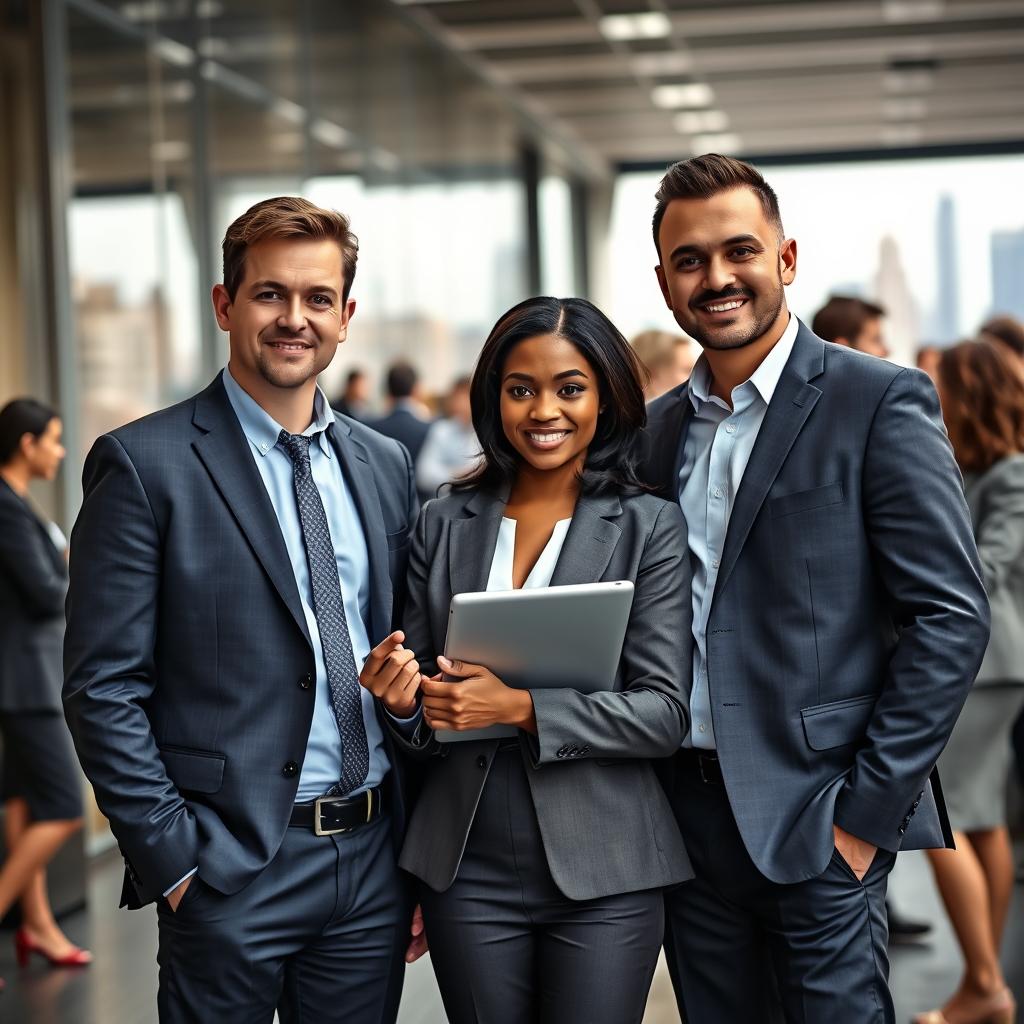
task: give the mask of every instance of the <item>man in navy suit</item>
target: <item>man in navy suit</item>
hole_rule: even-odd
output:
[[[390,635],[402,595],[408,538],[417,510],[411,462],[401,446],[332,411],[316,381],[348,334],[358,245],[345,217],[294,197],[260,202],[231,224],[224,241],[224,283],[213,287],[213,310],[231,345],[228,365],[203,393],[98,439],[85,464],[83,506],[72,536],[64,704],[80,758],[126,859],[123,905],[158,904],[161,1021],[271,1021],[276,1008],[282,1021],[393,1021],[397,1013],[411,906],[394,858],[403,828],[402,790],[389,732],[416,724],[389,722],[356,677],[369,649]],[[416,673],[411,654],[396,647],[391,671]]]
[[[885,889],[897,850],[950,845],[949,827],[934,769],[986,649],[989,619],[966,504],[933,389],[925,374],[822,341],[788,312],[784,289],[796,277],[797,244],[784,236],[776,195],[753,166],[709,154],[672,166],[662,180],[654,222],[660,288],[679,325],[705,349],[689,380],[649,407],[647,477],[684,509],[691,553],[694,650],[689,733],[671,771],[670,790],[696,876],[667,897],[666,949],[677,996],[687,1024],[761,1024],[778,993],[785,1019],[796,1024],[891,1022],[895,1016],[887,984]]]

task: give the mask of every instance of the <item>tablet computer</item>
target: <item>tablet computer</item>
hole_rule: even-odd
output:
[[[605,582],[518,590],[463,593],[452,597],[444,654],[448,658],[484,665],[509,686],[520,688],[571,687],[586,693],[613,688],[633,598],[634,585],[628,581]],[[511,726],[498,725],[478,730],[460,731],[438,730],[435,737],[443,742],[514,736],[518,730]]]

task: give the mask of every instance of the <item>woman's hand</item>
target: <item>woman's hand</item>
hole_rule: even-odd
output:
[[[394,717],[402,719],[411,717],[416,710],[421,678],[420,668],[414,653],[402,646],[406,635],[401,631],[394,631],[370,652],[359,676],[359,682],[384,704],[386,708]]]
[[[459,682],[444,682],[438,676],[423,679],[421,684],[424,714],[430,728],[457,731],[477,729],[497,724],[511,725],[536,734],[536,726],[532,698],[529,691],[508,687],[484,666],[438,657],[437,662],[445,674],[458,678]]]

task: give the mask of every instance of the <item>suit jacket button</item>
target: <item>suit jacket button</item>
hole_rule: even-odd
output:
[[[308,690],[312,687],[313,681],[313,677],[311,673],[307,673],[299,678],[298,683],[299,687],[304,690]]]
[[[487,758],[483,755],[479,755],[476,760],[477,767],[484,770],[487,766]]]
[[[282,775],[287,778],[293,778],[298,772],[298,767],[297,763],[293,761],[289,761],[282,767]]]

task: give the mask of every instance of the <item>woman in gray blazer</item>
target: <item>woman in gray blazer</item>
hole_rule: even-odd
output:
[[[692,877],[688,858],[652,761],[675,753],[685,732],[691,656],[689,567],[680,508],[645,493],[635,477],[636,444],[645,416],[639,366],[628,344],[598,309],[581,299],[533,298],[502,316],[485,344],[471,385],[473,421],[484,454],[477,469],[454,486],[453,493],[424,506],[411,545],[408,600],[402,629],[372,653],[362,679],[400,719],[412,714],[418,686],[424,719],[408,747],[415,756],[424,757],[421,792],[411,817],[399,864],[417,877],[434,970],[451,1024],[525,1024],[536,1021],[626,1024],[640,1022],[663,935],[662,888]],[[635,593],[614,692],[584,694],[570,688],[512,690],[485,667],[440,658],[453,593],[631,579]],[[499,723],[518,726],[518,738],[438,744],[432,729],[467,730]],[[437,669],[462,681],[442,682]]]
[[[0,870],[0,918],[20,897],[24,924],[14,937],[19,961],[23,963],[35,951],[55,965],[85,965],[92,957],[71,943],[56,924],[46,894],[45,865],[82,822],[81,777],[61,708],[64,601],[67,588],[66,546],[60,531],[40,518],[28,502],[28,486],[33,479],[53,479],[65,454],[61,441],[61,421],[54,411],[32,399],[16,399],[0,409],[0,736],[4,756],[0,772],[0,794],[5,802],[7,858]]]
[[[1000,343],[970,340],[941,353],[937,382],[944,418],[956,458],[962,472],[992,618],[991,637],[981,668],[938,766],[957,849],[928,851],[935,876],[966,961],[962,983],[941,1010],[919,1015],[917,1024],[944,1024],[948,1021],[1009,1024],[1016,1019],[1014,1000],[1000,968],[999,949],[1012,894],[1013,862],[1006,820],[1006,788],[1011,759],[1010,730],[1024,703],[1024,378],[1018,360]]]

